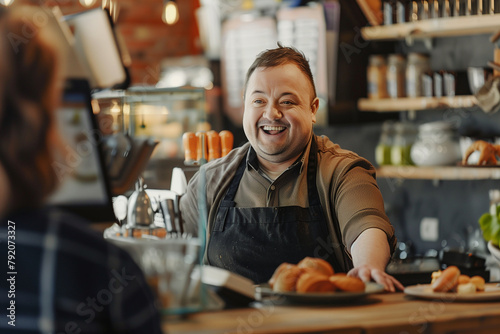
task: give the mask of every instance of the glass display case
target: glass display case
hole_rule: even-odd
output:
[[[100,119],[108,121],[106,127],[110,133],[122,133],[134,138],[149,138],[159,141],[150,159],[183,158],[182,138],[183,132],[205,131],[211,129],[206,108],[205,90],[201,88],[166,88],[144,87],[132,87],[126,90],[110,90],[93,93],[94,109],[99,111]]]

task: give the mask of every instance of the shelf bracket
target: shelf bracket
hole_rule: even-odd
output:
[[[441,180],[437,178],[433,178],[435,179],[432,179],[432,185],[437,188],[438,187],[439,187]]]
[[[432,38],[428,37],[429,38],[423,38],[423,43],[427,50],[432,50],[433,46],[433,42]]]
[[[416,119],[417,114],[416,110],[408,110],[407,114],[408,120],[413,121],[417,120]]]
[[[410,47],[413,46],[414,42],[414,37],[410,35],[409,35],[404,38],[406,45]]]

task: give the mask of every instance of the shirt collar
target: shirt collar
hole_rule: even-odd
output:
[[[286,169],[289,170],[296,168],[300,168],[298,173],[302,173],[305,163],[306,159],[309,155],[310,147],[311,149],[312,136],[311,136],[304,150],[301,155],[292,165]],[[247,160],[247,169],[252,168],[256,171],[260,170],[259,169],[259,164],[256,152],[250,144],[247,154],[246,162]]]

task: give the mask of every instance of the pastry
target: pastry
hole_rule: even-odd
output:
[[[271,288],[273,288],[278,276],[282,273],[285,269],[295,265],[285,262],[281,264],[280,264],[274,272],[272,276],[269,280],[268,282]]]
[[[477,291],[484,291],[485,289],[485,279],[480,276],[474,276],[470,278],[470,283],[474,284],[476,288]]]
[[[330,281],[328,276],[319,274],[315,271],[305,271],[299,278],[297,282],[296,289],[297,292],[305,293],[308,292],[332,292],[336,290],[335,285]]]
[[[306,257],[297,264],[299,268],[310,268],[317,271],[322,274],[328,276],[334,275],[334,271],[332,267],[329,262],[320,258]]]
[[[296,291],[296,285],[298,280],[300,276],[304,271],[304,269],[299,267],[295,265],[290,266],[286,267],[280,272],[275,281],[273,285],[273,291],[278,292],[285,292]]]
[[[344,274],[335,274],[331,276],[330,275],[329,279],[338,290],[346,291],[351,292],[360,292],[365,291],[365,284],[360,278],[348,276]]]
[[[441,272],[434,282],[431,283],[431,287],[434,292],[446,292],[455,290],[458,283],[458,279],[460,275],[460,270],[455,266],[450,266]]]
[[[476,287],[473,283],[469,282],[468,283],[458,284],[457,289],[457,293],[460,294],[471,294],[476,292]]]
[[[465,275],[461,274],[458,278],[458,282],[459,286],[461,284],[465,284],[470,282],[470,277],[467,275]]]

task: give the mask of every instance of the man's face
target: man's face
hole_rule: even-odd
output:
[[[245,95],[245,108],[243,118],[243,126],[246,136],[259,157],[270,162],[277,163],[292,162],[301,154],[312,132],[312,126],[316,119],[316,114],[319,104],[319,100],[313,96],[313,90],[306,75],[294,64],[287,64],[268,68],[257,68],[249,78]]]

